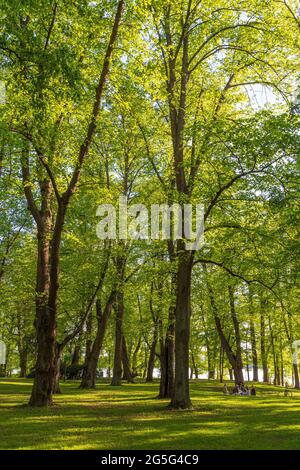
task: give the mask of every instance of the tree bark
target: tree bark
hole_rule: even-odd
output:
[[[149,355],[147,371],[146,382],[152,382],[153,380],[153,372],[155,364],[156,353],[156,349],[158,337],[158,319],[156,319],[154,325],[154,329],[152,342]]]
[[[189,386],[189,349],[190,327],[191,305],[190,301],[191,289],[191,279],[193,259],[190,252],[185,251],[185,246],[183,240],[178,241],[179,254],[176,290],[175,327],[175,373],[174,390],[171,402],[169,407],[176,409],[189,409],[193,407],[190,399]]]
[[[35,368],[35,375],[29,406],[47,406],[52,404],[52,396],[55,380],[55,356],[56,334],[56,311],[50,310],[49,305],[50,279],[50,238],[52,224],[51,205],[51,186],[49,181],[45,179],[40,184],[42,199],[42,204],[38,219],[38,228],[37,232],[38,244],[37,270],[36,287],[36,315],[35,322],[37,342],[37,356]],[[29,167],[23,166],[23,178],[24,182],[28,181],[27,173]],[[33,213],[37,210],[29,204]]]
[[[27,373],[27,362],[28,354],[26,350],[27,349],[21,349],[23,350],[19,351],[20,363],[20,378],[25,378]]]
[[[80,388],[84,389],[95,388],[96,386],[96,380],[97,366],[105,335],[107,325],[115,298],[115,292],[116,291],[112,290],[109,297],[107,301],[103,313],[99,299],[97,299],[96,303],[97,325],[97,329],[96,336],[93,342],[90,353],[86,356]]]
[[[260,344],[261,354],[263,373],[263,380],[264,384],[269,382],[269,377],[268,364],[266,346],[266,335],[265,320],[265,316],[266,302],[261,297],[260,312]]]
[[[129,358],[127,348],[126,340],[124,335],[123,334],[122,341],[122,351],[121,355],[123,368],[123,379],[130,383],[132,383],[134,382],[133,378],[133,374],[131,371]]]
[[[175,319],[176,297],[176,281],[177,277],[176,272],[173,271],[171,286],[171,298],[168,313],[168,323],[166,332],[164,338],[163,325],[161,319],[159,319],[159,326],[158,326],[160,346],[160,385],[158,398],[164,399],[165,398],[172,398],[174,390],[175,370]],[[168,247],[169,256],[171,264],[175,260],[174,253],[174,244],[169,240]]]
[[[56,349],[57,298],[59,286],[59,263],[61,239],[67,208],[72,197],[77,187],[82,167],[88,153],[96,131],[96,124],[100,109],[104,88],[108,75],[113,48],[115,43],[124,7],[124,0],[119,0],[118,6],[97,86],[93,108],[85,139],[80,147],[76,164],[66,191],[60,196],[55,179],[42,152],[37,149],[37,155],[42,166],[46,171],[49,180],[45,180],[40,184],[41,204],[41,209],[37,208],[31,189],[28,154],[22,157],[22,172],[25,194],[29,209],[37,225],[38,247],[38,257],[36,295],[36,314],[37,356],[34,382],[29,403],[32,406],[47,406],[52,404],[52,396],[55,384],[57,370]],[[51,204],[51,193],[53,189],[58,205],[54,226],[52,231],[52,220],[50,208]]]
[[[113,386],[120,386],[122,383],[122,348],[123,336],[122,327],[124,312],[124,295],[123,291],[118,291],[116,299],[116,310],[115,333],[115,342],[114,359],[113,376],[111,384]]]
[[[206,275],[206,282],[211,306],[214,317],[216,328],[220,339],[221,345],[225,352],[229,362],[234,372],[235,382],[238,383],[242,383],[244,382],[241,358],[236,356],[233,351],[224,333],[220,318],[218,312],[217,306],[214,298],[214,294],[208,279],[207,274],[206,266],[204,264],[203,268]],[[232,305],[232,294],[230,299],[231,305],[231,310],[234,305]]]
[[[74,350],[72,355],[71,364],[73,366],[78,366],[80,361],[80,355],[81,347],[80,343],[75,345]]]
[[[252,353],[253,373],[253,381],[258,381],[258,359],[256,341],[256,336],[254,320],[254,314],[253,301],[252,294],[253,293],[249,292],[250,315],[250,327],[251,349]]]

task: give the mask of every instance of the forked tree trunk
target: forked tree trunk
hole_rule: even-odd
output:
[[[224,333],[222,325],[220,318],[218,314],[218,309],[214,298],[214,294],[208,279],[207,274],[206,266],[204,264],[203,268],[206,275],[206,282],[211,306],[214,317],[216,328],[220,339],[221,345],[225,352],[228,360],[233,370],[236,383],[244,383],[243,372],[242,367],[243,367],[240,355],[235,355]],[[234,305],[232,305],[233,299],[231,295],[230,301],[232,313],[231,311],[232,316],[235,316],[235,313],[232,309],[234,309]],[[237,328],[237,325],[234,326]],[[237,319],[234,320],[237,321]]]
[[[28,148],[24,150],[26,155],[22,155],[22,175],[25,195],[29,209],[37,225],[38,245],[37,279],[36,288],[36,317],[35,322],[37,338],[37,356],[34,381],[29,404],[33,406],[46,406],[52,404],[52,395],[55,383],[56,367],[56,332],[57,310],[57,297],[59,286],[59,262],[61,239],[67,208],[79,182],[81,170],[95,135],[104,89],[108,76],[112,52],[117,36],[125,4],[124,0],[119,0],[115,17],[98,82],[92,111],[86,135],[80,148],[75,166],[66,191],[60,196],[54,176],[50,177],[51,183],[47,180],[40,182],[40,190],[41,208],[37,206],[31,188]],[[53,231],[52,228],[51,201],[52,189],[54,193],[58,204]],[[41,151],[36,151],[43,167],[47,166],[47,160]]]
[[[137,360],[138,355],[141,345],[141,336],[138,340],[137,344],[134,350],[132,358],[132,372],[134,376],[136,376],[138,375]]]
[[[96,380],[97,368],[98,362],[104,339],[108,321],[111,313],[112,308],[115,298],[115,292],[116,291],[112,290],[105,306],[103,313],[102,312],[101,305],[99,300],[96,301],[97,327],[96,337],[93,342],[90,352],[86,357],[81,382],[79,387],[83,389],[96,388]]]

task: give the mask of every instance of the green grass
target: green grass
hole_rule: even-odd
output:
[[[166,410],[167,401],[156,400],[158,384],[125,384],[121,387],[112,387],[104,383],[98,384],[97,389],[90,391],[79,390],[76,382],[62,384],[63,395],[55,397],[55,406],[48,409],[35,409],[24,406],[28,401],[31,388],[31,381],[18,379],[0,379],[0,449],[7,449],[171,449],[175,450],[198,449],[300,449],[300,393],[293,391],[293,397],[284,398],[282,388],[259,385],[257,397],[243,397],[223,396],[221,384],[201,380],[191,384],[192,398],[196,411],[188,412]]]

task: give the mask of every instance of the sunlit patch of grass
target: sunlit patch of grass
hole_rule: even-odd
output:
[[[192,381],[191,389],[195,412],[171,412],[166,409],[168,401],[156,399],[158,391],[158,383],[148,384],[125,384],[121,387],[110,387],[108,383],[102,382],[98,384],[96,390],[80,390],[77,382],[62,383],[63,394],[55,397],[56,406],[46,409],[32,408],[24,406],[28,401],[32,384],[30,380],[12,379],[0,379],[0,431],[1,439],[0,448],[7,449],[171,449],[300,449],[299,431],[300,413],[300,394],[294,391],[292,397],[283,397],[283,388],[263,385],[257,385],[258,396],[254,397],[245,397],[223,396],[222,391],[222,384],[206,381]]]

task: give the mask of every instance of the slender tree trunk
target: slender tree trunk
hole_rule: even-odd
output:
[[[196,364],[195,357],[193,351],[194,350],[191,350],[191,354],[192,366],[192,375],[193,377],[193,373],[194,371],[195,378],[198,379],[198,369]]]
[[[234,293],[233,289],[230,285],[228,289],[229,293],[230,306],[231,312],[231,316],[234,328],[235,336],[236,347],[235,360],[236,366],[235,364],[236,373],[235,373],[237,376],[239,381],[243,382],[243,365],[242,356],[241,339],[239,322],[237,317],[234,300]]]
[[[122,383],[122,349],[123,335],[122,328],[124,312],[124,295],[122,291],[118,291],[116,301],[116,311],[115,334],[115,344],[114,359],[113,376],[111,384],[113,386],[120,386]]]
[[[275,347],[274,335],[273,334],[271,322],[270,317],[269,318],[269,322],[270,334],[272,351],[273,359],[274,377],[273,381],[274,385],[278,385],[278,374],[277,357]]]
[[[268,365],[266,347],[266,335],[265,320],[265,316],[266,302],[262,299],[261,298],[260,313],[260,344],[261,354],[263,373],[263,382],[268,384],[269,380],[269,376]]]
[[[53,387],[53,394],[61,394],[60,381],[60,375],[61,362],[62,348],[57,343],[56,347],[55,362],[55,377]]]
[[[217,306],[214,298],[214,294],[209,282],[207,275],[206,275],[206,281],[211,305],[215,323],[218,334],[220,339],[221,345],[225,352],[228,360],[234,372],[235,382],[238,383],[242,383],[244,382],[242,366],[241,359],[235,355],[224,333],[220,318],[218,314]],[[207,271],[205,265],[203,265],[204,271],[207,274]],[[235,306],[231,305],[231,309]],[[232,304],[232,297],[231,302]]]
[[[19,347],[19,358],[20,374],[20,378],[25,378],[27,373],[27,365],[28,353],[25,347],[23,345]]]
[[[156,349],[158,337],[158,320],[156,320],[154,324],[154,328],[152,344],[151,345],[148,363],[147,371],[146,382],[152,382],[153,380],[153,372],[155,364],[156,353]]]
[[[175,369],[175,306],[173,297],[175,297],[176,292],[173,292],[173,288],[176,282],[176,275],[173,275],[172,279],[171,302],[168,312],[168,325],[164,340],[162,323],[159,319],[160,352],[160,386],[158,398],[172,398],[174,389]],[[171,260],[174,258],[170,255]]]
[[[220,373],[219,374],[219,379],[222,384],[223,382],[223,378],[224,362],[224,349],[221,345],[220,350],[220,354],[219,369]]]
[[[258,359],[256,341],[256,336],[254,320],[253,298],[251,293],[249,293],[250,315],[250,327],[251,349],[252,353],[253,373],[253,381],[258,381]]]
[[[97,322],[97,329],[96,336],[92,345],[90,352],[88,356],[86,356],[80,388],[85,389],[92,388],[96,388],[96,382],[97,366],[105,335],[107,325],[115,298],[115,291],[113,290],[110,294],[109,298],[107,301],[103,314],[100,302],[97,298],[96,304]]]
[[[132,371],[134,376],[136,376],[138,375],[137,364],[137,360],[138,354],[140,350],[141,344],[141,336],[138,340],[137,344],[134,350],[132,358]]]

